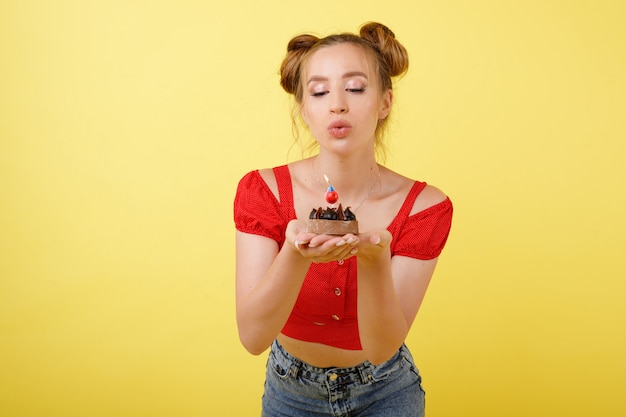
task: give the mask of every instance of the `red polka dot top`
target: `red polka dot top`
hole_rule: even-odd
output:
[[[357,259],[353,257],[343,261],[318,264],[312,264],[308,271],[293,310],[282,330],[283,334],[300,340],[320,343],[344,349],[362,350],[358,329],[357,314]],[[279,200],[275,197],[257,170],[248,173],[239,182],[234,202],[234,220],[237,231],[264,236],[276,241],[280,248],[284,243],[287,223],[296,217],[293,201],[291,178],[287,165],[273,168],[279,191]],[[427,183],[415,181],[402,206],[388,228],[393,237],[390,250],[392,256],[399,255],[425,260],[438,258],[446,242],[451,226],[453,207],[449,198],[416,214],[410,215],[415,200]]]

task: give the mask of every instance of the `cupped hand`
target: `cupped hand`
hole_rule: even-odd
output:
[[[382,229],[359,234],[360,243],[358,245],[358,251],[357,255],[361,260],[370,261],[376,261],[379,257],[384,256],[388,257],[389,255],[390,246],[392,239],[391,233],[387,229]]]
[[[348,234],[343,236],[323,235],[306,232],[304,223],[297,220],[292,220],[287,227],[286,236],[286,244],[290,244],[304,257],[316,263],[321,263],[344,260],[349,258],[355,255],[359,249],[357,247],[360,241],[358,235]]]

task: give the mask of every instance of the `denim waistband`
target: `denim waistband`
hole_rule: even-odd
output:
[[[367,360],[353,367],[334,367],[322,368],[314,366],[302,361],[285,350],[281,344],[275,339],[271,348],[271,353],[283,369],[287,371],[290,377],[294,378],[298,377],[315,382],[336,381],[340,383],[361,383],[366,384],[372,382],[380,372],[385,372],[385,368],[392,367],[395,362],[400,359],[406,349],[404,345],[387,361],[380,365],[373,365]]]

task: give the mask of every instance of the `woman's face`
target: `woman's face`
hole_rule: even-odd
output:
[[[386,118],[389,113],[392,99],[391,91],[381,92],[379,79],[372,62],[361,48],[348,42],[318,49],[310,56],[306,64],[303,78],[304,86],[304,95],[302,105],[302,115],[312,134],[321,147],[340,153],[348,153],[359,147],[366,146],[373,148],[375,131],[379,120]]]

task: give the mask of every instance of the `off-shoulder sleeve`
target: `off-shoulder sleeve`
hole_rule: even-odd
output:
[[[242,232],[264,236],[272,239],[282,244],[286,222],[281,212],[280,205],[278,201],[257,170],[248,173],[241,179],[238,185],[234,201],[234,220],[236,229]]]
[[[453,211],[453,205],[448,197],[445,200],[416,214],[409,216],[401,228],[399,236],[395,237],[396,241],[394,247],[393,254],[425,260],[433,259],[439,256],[445,245],[450,231]]]

